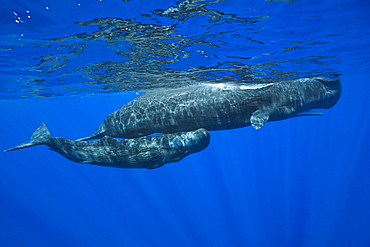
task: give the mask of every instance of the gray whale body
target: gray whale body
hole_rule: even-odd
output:
[[[265,84],[201,84],[175,89],[163,89],[144,94],[134,99],[116,111],[108,115],[98,129],[90,136],[76,140],[81,141],[101,138],[105,136],[125,138],[135,138],[149,135],[153,133],[171,133],[195,130],[203,127],[209,131],[239,128],[251,125],[256,129],[260,128],[268,121],[276,121],[304,115],[323,115],[315,112],[306,112],[312,109],[327,109],[333,107],[340,98],[342,87],[340,80],[324,80],[320,78],[302,78],[294,80]]]
[[[4,151],[5,152],[38,145],[47,145],[52,150],[59,153],[68,159],[75,162],[89,164],[122,168],[142,168],[153,169],[163,166],[164,164],[176,162],[193,153],[201,151],[207,147],[210,141],[210,136],[208,131],[201,128],[193,131],[170,134],[166,134],[154,137],[147,137],[131,139],[116,139],[106,136],[97,141],[74,141],[61,137],[51,137],[49,131],[43,122],[34,133],[29,141]]]

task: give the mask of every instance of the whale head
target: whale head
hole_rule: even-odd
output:
[[[291,81],[285,81],[273,84],[273,86],[263,89],[265,93],[265,97],[267,104],[253,112],[250,118],[251,125],[256,129],[260,128],[268,121],[277,121],[294,117],[303,116],[308,116],[323,115],[323,113],[309,111],[315,109],[328,109],[334,106],[338,101],[341,95],[342,89],[342,85],[340,79],[330,80],[326,80],[321,77],[316,77],[314,78],[302,78]]]
[[[322,100],[318,102],[317,107],[317,108],[328,109],[333,107],[338,101],[341,95],[342,89],[342,84],[339,78],[334,80],[329,80],[317,79],[322,85],[323,86],[322,91],[323,93]]]
[[[162,162],[157,162],[150,166],[146,169],[153,169],[161,166],[168,163],[178,162],[190,154],[199,152],[205,149],[209,145],[210,139],[210,134],[205,128],[201,128],[193,131],[181,132],[159,136],[163,138],[167,144],[162,147],[161,155],[162,159]]]

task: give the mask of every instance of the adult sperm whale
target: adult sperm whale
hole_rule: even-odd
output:
[[[320,78],[302,78],[294,80],[265,84],[202,84],[176,89],[164,89],[151,92],[137,97],[116,111],[108,115],[98,129],[90,136],[76,140],[79,141],[88,140],[105,136],[128,138],[134,138],[149,135],[153,133],[170,133],[194,130],[202,127],[209,131],[231,129],[252,125],[255,129],[259,129],[268,121],[276,121],[302,115],[322,115],[321,113],[307,112],[312,109],[327,109],[333,107],[340,98],[342,87],[340,80],[324,80]]]
[[[166,134],[154,137],[147,137],[131,139],[115,139],[107,136],[97,141],[81,141],[77,142],[61,137],[51,137],[48,129],[44,123],[32,134],[31,141],[26,142],[4,151],[5,152],[43,144],[48,146],[52,150],[59,153],[68,159],[75,162],[89,164],[122,168],[142,168],[153,169],[163,166],[164,164],[176,162],[193,153],[201,151],[207,147],[210,141],[210,136],[208,131],[201,128],[193,131],[170,134]]]

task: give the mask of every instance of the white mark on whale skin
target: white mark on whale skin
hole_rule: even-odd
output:
[[[207,84],[212,87],[217,88],[224,90],[231,90],[236,88],[236,86],[231,84],[218,83],[216,84]]]
[[[257,84],[251,83],[249,84],[245,84],[241,86],[240,87],[241,90],[250,89],[259,89],[270,86],[274,83],[262,84]]]
[[[244,84],[240,86],[233,84],[217,83],[219,84],[207,84],[210,86],[224,90],[233,90],[235,89],[246,90],[250,89],[251,90],[259,89],[270,86],[274,83],[267,83],[260,84],[262,83],[256,84],[254,83]]]

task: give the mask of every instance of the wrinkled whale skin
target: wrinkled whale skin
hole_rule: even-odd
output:
[[[276,121],[291,118],[312,109],[327,109],[333,107],[339,99],[342,89],[341,80],[324,80],[320,78],[302,78],[294,80],[265,84],[201,84],[175,89],[161,89],[139,96],[106,117],[104,121],[94,134],[78,140],[87,140],[107,136],[125,138],[135,138],[156,133],[170,133],[195,130],[203,127],[209,131],[232,129],[253,125],[254,129],[259,129],[268,121]],[[319,115],[317,114],[301,114],[305,115]]]
[[[143,168],[152,169],[160,167],[168,163],[178,162],[185,157],[193,153],[201,151],[207,147],[210,141],[210,136],[208,131],[204,129],[198,129],[194,131],[174,133],[175,134],[168,134],[152,137],[147,137],[131,139],[115,139],[107,136],[97,141],[74,141],[61,137],[51,137],[50,133],[45,124],[42,124],[35,132],[29,142],[26,142],[5,151],[10,151],[38,145],[47,145],[52,150],[75,162],[89,164],[122,168]]]

